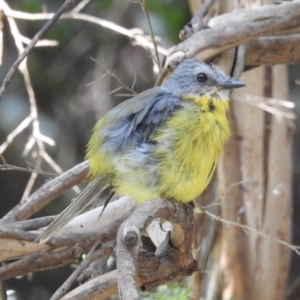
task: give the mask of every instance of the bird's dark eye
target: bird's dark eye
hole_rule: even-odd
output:
[[[197,80],[202,83],[206,82],[207,80],[208,79],[206,74],[204,73],[200,73],[198,74],[197,75]]]

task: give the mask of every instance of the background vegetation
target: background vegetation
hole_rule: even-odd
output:
[[[95,122],[111,108],[128,97],[117,94],[129,94],[124,89],[115,91],[120,85],[114,78],[106,74],[105,68],[112,70],[130,87],[135,82],[134,89],[140,92],[154,85],[156,77],[150,53],[141,47],[137,47],[131,44],[128,38],[105,28],[87,22],[76,20],[60,20],[42,38],[59,42],[57,46],[36,48],[29,54],[28,65],[37,104],[41,133],[56,142],[54,146],[45,144],[45,150],[60,167],[64,171],[84,160],[85,148]],[[178,33],[190,19],[191,15],[188,2],[184,0],[152,0],[146,2],[155,35],[161,37],[161,45],[166,48],[179,42]],[[74,269],[68,266],[61,269],[41,272],[7,281],[7,288],[16,291],[16,299],[48,299]],[[29,113],[29,103],[22,76],[16,73],[0,103],[0,146],[7,137]],[[148,33],[148,25],[139,3],[128,1],[107,0],[103,1],[91,1],[83,12],[113,22],[126,28],[139,28]],[[17,205],[22,197],[31,173],[14,170],[0,170],[0,218]],[[299,159],[300,147],[300,123],[298,118],[294,124],[294,143],[292,156],[293,172],[293,235],[292,244],[300,245],[299,203],[300,197],[300,163]],[[8,146],[3,155],[7,164],[24,167],[35,164],[36,150],[35,146],[24,156],[24,150],[32,132],[32,128],[28,127]],[[3,18],[3,59],[0,71],[0,79],[4,77],[18,55],[7,21]],[[57,11],[62,1],[45,1],[28,0],[24,1],[10,0],[8,4],[15,10],[26,12]],[[74,195],[74,191],[70,190],[37,213],[34,217],[57,214],[66,206]],[[288,68],[290,99],[296,103],[295,115],[300,115],[299,103],[300,87],[294,83],[300,77],[299,66],[293,66]],[[30,21],[21,19],[17,21],[22,35],[31,38],[43,25],[46,21]],[[57,172],[44,160],[40,167],[43,171],[51,174],[39,175],[32,188],[32,192],[42,185]],[[291,257],[291,264],[288,288],[300,277],[300,258],[294,252]],[[102,62],[102,66],[91,59]],[[299,298],[290,296],[290,300]],[[285,81],[279,84],[285,85]]]

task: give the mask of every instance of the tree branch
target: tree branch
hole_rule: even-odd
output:
[[[14,223],[11,223],[7,226],[2,225],[1,231],[0,248],[0,262],[11,260],[15,260],[21,257],[32,255],[36,252],[51,246],[51,249],[56,249],[64,247],[70,247],[80,241],[80,246],[88,251],[92,244],[99,240],[102,244],[114,239],[116,235],[119,226],[130,214],[134,210],[135,206],[134,202],[128,197],[123,197],[111,203],[104,212],[103,217],[99,219],[103,206],[97,208],[80,215],[70,222],[64,227],[46,244],[42,244],[34,242],[39,234],[36,232],[26,232],[20,229],[19,226],[21,222],[14,227]],[[31,269],[35,269],[35,263],[29,266]],[[24,265],[24,273],[32,271],[26,269]],[[0,278],[2,270],[0,266]]]
[[[83,180],[86,176],[88,172],[89,168],[88,161],[85,161],[50,181],[45,184],[30,196],[26,199],[25,199],[9,212],[1,219],[0,223],[4,223],[24,220],[28,218],[38,211],[52,200],[57,197],[70,188]]]
[[[209,0],[204,3],[200,9],[193,17],[184,28],[180,31],[179,36],[181,40],[184,40],[188,38],[193,34],[201,29],[206,25],[204,21],[204,17],[206,16],[208,12],[210,7],[213,5],[216,0]]]
[[[263,37],[253,41],[248,42],[245,46],[246,48],[246,69],[252,66],[257,66],[265,64],[269,64],[273,65],[278,64],[294,64],[300,62],[300,34],[292,34],[288,35],[283,35],[277,36]]]
[[[239,10],[211,19],[209,23],[210,28],[197,32],[185,41],[177,45],[173,50],[169,58],[177,52],[182,52],[183,57],[193,57],[197,54],[200,55],[199,59],[206,61],[211,59],[226,50],[234,47],[238,45],[255,39],[262,36],[267,36],[294,33],[300,31],[300,1],[294,1],[289,3],[278,5],[270,5],[250,10]],[[223,31],[226,24],[226,32]]]
[[[114,270],[101,276],[95,278],[74,289],[59,300],[103,300],[107,299],[112,295],[118,292],[117,280],[117,276],[118,270]]]
[[[63,13],[69,9],[73,0],[66,0],[64,3],[48,22],[44,25],[42,29],[37,33],[18,58],[13,65],[7,74],[1,85],[0,90],[0,101],[2,97],[5,90],[16,70],[17,70],[21,63],[36,44],[44,33],[58,20]],[[6,3],[2,1],[2,6],[3,4],[6,8]]]
[[[107,256],[111,254],[113,250],[113,246],[103,246],[98,242],[96,242],[91,249],[84,260],[83,261],[72,274],[64,283],[55,293],[51,298],[50,300],[58,300],[66,293],[84,270],[94,261],[103,257]]]
[[[137,208],[127,220],[123,223],[118,232],[117,241],[117,267],[119,272],[118,283],[121,299],[139,299],[136,288],[135,280],[137,260],[137,254],[139,250],[140,231],[145,230],[148,225],[155,219],[166,220],[173,224],[173,229],[166,237],[163,243],[159,245],[153,259],[156,260],[159,256],[159,264],[152,264],[152,268],[150,268],[149,259],[149,255],[145,256],[140,255],[139,263],[140,276],[144,277],[142,290],[150,289],[154,284],[165,282],[169,275],[170,267],[173,272],[175,266],[181,271],[191,264],[191,248],[193,229],[193,217],[192,210],[189,205],[183,205],[160,199],[156,199],[147,202]],[[164,267],[159,266],[166,259]]]
[[[186,58],[191,58],[197,55],[197,58],[204,61],[210,61],[224,51],[235,47],[242,44],[251,42],[260,37],[277,35],[290,34],[300,32],[300,0],[290,2],[278,5],[268,5],[249,10],[237,10],[231,13],[224,14],[211,19],[208,24],[209,28],[200,31],[195,33],[191,37],[177,45],[168,56],[163,69],[157,82],[160,83],[168,71],[167,67],[173,60],[181,61]],[[273,60],[273,64],[278,63]],[[295,50],[294,54],[298,57]]]
[[[138,299],[136,286],[141,287],[142,290],[149,290],[174,278],[189,275],[197,269],[197,264],[193,259],[191,253],[191,247],[193,231],[193,214],[190,205],[182,205],[178,203],[160,199],[155,199],[139,205],[136,209],[120,228],[117,239],[117,270],[95,278],[75,289],[61,299],[105,299],[113,294],[117,292],[117,278],[119,278],[119,286],[123,293],[124,299],[133,299],[131,298],[126,298],[127,294],[123,292],[126,285],[130,277],[122,277],[125,268],[132,278],[132,268],[136,269],[137,277],[132,279],[132,283],[130,287],[127,285],[127,289],[133,288],[135,292],[133,295]],[[173,224],[173,230],[167,234],[166,238],[158,247],[155,253],[147,252],[141,252],[138,257],[136,256],[139,246],[140,232],[144,230],[154,219],[167,220]],[[128,232],[134,233],[133,234],[128,236]],[[124,238],[126,239],[125,246],[123,242]],[[127,260],[122,260],[126,257]]]
[[[140,299],[137,288],[136,281],[136,273],[138,256],[140,248],[141,234],[139,228],[132,221],[132,217],[122,223],[118,231],[117,238],[117,254],[116,252],[118,275],[118,284],[120,299],[133,300],[138,300]]]

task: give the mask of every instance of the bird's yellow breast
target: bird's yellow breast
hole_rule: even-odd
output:
[[[209,182],[215,168],[225,142],[230,133],[226,113],[228,106],[228,101],[220,101],[220,99],[202,97],[193,99],[194,106],[189,103],[186,108],[179,111],[168,121],[164,129],[160,130],[155,138],[159,147],[157,147],[157,155],[160,157],[159,162],[161,192],[161,196],[167,198],[173,198],[182,202],[187,202],[192,200],[202,192]]]

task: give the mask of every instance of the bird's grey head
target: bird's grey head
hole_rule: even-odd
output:
[[[235,88],[242,87],[246,85],[242,82],[233,80],[223,72],[213,65],[198,61],[194,59],[187,59],[180,63],[169,78],[164,84],[164,87],[177,96],[190,95],[194,95],[200,97],[204,95],[210,96],[210,95],[221,99],[223,98],[228,98],[228,94],[230,89]]]

